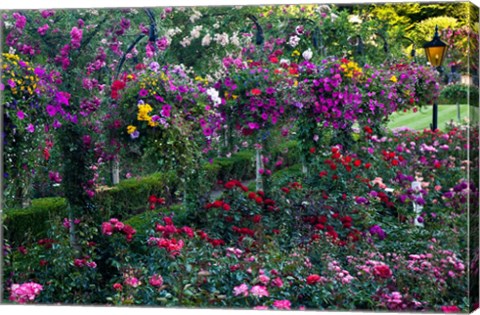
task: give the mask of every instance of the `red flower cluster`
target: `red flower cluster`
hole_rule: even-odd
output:
[[[38,245],[43,246],[44,246],[45,249],[49,249],[52,248],[52,244],[57,242],[55,240],[47,238],[43,239],[40,239],[37,243]]]
[[[119,99],[119,94],[118,92],[124,89],[126,85],[127,84],[123,81],[119,80],[115,80],[112,84],[111,89],[111,98],[115,100]]]
[[[297,190],[301,190],[303,188],[301,184],[297,182],[293,182],[289,184],[288,187],[282,187],[281,190],[285,193],[287,194],[290,193],[291,189]]]
[[[244,235],[248,235],[252,237],[253,237],[255,233],[254,231],[250,229],[245,227],[241,228],[234,226],[233,225],[232,230],[235,232]]]
[[[136,234],[136,230],[132,227],[121,222],[117,219],[116,218],[112,218],[107,222],[103,222],[102,225],[102,234],[106,235],[111,236],[113,233],[118,232],[125,234],[126,236],[127,241],[131,241],[133,237],[134,234]]]
[[[247,187],[240,182],[241,181],[235,180],[230,180],[223,186],[227,189],[232,189],[236,187],[239,187],[242,191],[246,192],[248,191],[248,187]]]
[[[404,161],[404,157],[400,155],[396,156],[395,152],[391,152],[386,150],[382,150],[383,159],[386,161],[390,161],[391,166],[395,166],[399,165],[400,162]]]
[[[155,195],[151,195],[148,200],[150,205],[151,206],[149,206],[151,210],[155,209],[156,204],[159,204],[164,205],[166,201],[165,202],[165,198],[156,197]]]
[[[209,203],[205,205],[205,208],[208,209],[217,208],[221,208],[226,211],[229,211],[231,208],[231,206],[223,201],[224,200],[217,200],[212,203]]]
[[[381,278],[386,279],[391,278],[392,274],[392,272],[390,269],[388,265],[380,264],[382,265],[378,265],[374,266],[373,272],[375,276]]]

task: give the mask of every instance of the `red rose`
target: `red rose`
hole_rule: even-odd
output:
[[[157,201],[157,197],[153,195],[151,195],[148,200],[149,200],[149,203],[156,203]]]
[[[390,278],[392,276],[392,272],[389,267],[390,266],[384,265],[377,265],[376,267],[375,265],[373,272],[375,276],[386,279]]]
[[[116,291],[122,291],[123,289],[123,288],[122,284],[118,283],[114,283],[116,284],[113,284],[113,289]]]
[[[223,204],[222,208],[224,209],[222,210],[229,211],[231,209],[230,205],[226,204]]]
[[[353,164],[354,164],[355,167],[357,167],[361,166],[361,161],[357,159],[358,160],[355,160]]]
[[[262,91],[261,93],[261,90],[257,89],[252,89],[251,92],[251,94],[256,96],[261,95]]]
[[[321,277],[317,274],[311,274],[313,275],[309,275],[306,279],[307,284],[312,285],[313,285],[321,281]]]

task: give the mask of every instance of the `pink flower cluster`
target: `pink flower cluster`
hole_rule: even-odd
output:
[[[34,282],[27,282],[29,283],[17,284],[12,284],[11,289],[11,293],[9,299],[11,301],[17,302],[23,304],[29,301],[33,301],[40,293],[43,289],[43,286]]]
[[[109,222],[103,222],[102,225],[102,234],[109,236],[110,236],[116,232],[119,232],[125,234],[126,236],[127,241],[131,241],[133,237],[134,234],[136,234],[136,230],[132,227],[121,222],[117,219],[116,218],[112,218]]]
[[[74,265],[79,268],[85,267],[86,266],[90,268],[94,269],[98,266],[97,265],[94,261],[87,261],[91,258],[87,256],[81,259],[74,259]]]
[[[244,283],[238,286],[234,287],[233,292],[235,296],[237,296],[241,295],[245,297],[247,297],[250,293],[252,296],[259,297],[264,297],[262,296],[268,297],[269,293],[266,287],[267,286],[259,285],[255,285],[253,286],[249,289],[248,285]]]
[[[335,277],[343,284],[347,284],[351,282],[351,281],[355,279],[353,276],[351,276],[347,270],[343,270],[340,266],[338,262],[334,260],[328,263],[328,268],[330,271],[334,271],[336,273]]]

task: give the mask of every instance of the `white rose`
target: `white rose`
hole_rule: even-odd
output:
[[[308,61],[312,58],[313,54],[313,53],[310,48],[309,49],[303,52],[302,55],[304,59]]]

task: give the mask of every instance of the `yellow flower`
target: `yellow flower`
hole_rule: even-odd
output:
[[[142,121],[147,121],[151,120],[151,117],[147,114],[153,110],[153,108],[148,104],[140,104],[139,106],[138,104],[138,109],[137,120]]]
[[[136,131],[138,129],[134,126],[132,125],[128,125],[130,126],[127,126],[127,132],[129,135]]]
[[[390,81],[394,82],[395,84],[397,81],[397,79],[395,75],[392,75],[391,79],[390,77]]]
[[[148,121],[148,125],[151,127],[155,127],[159,125],[159,123],[154,121],[153,121],[151,117],[149,117],[150,119]]]
[[[297,50],[294,50],[292,54],[293,57],[299,56],[300,54],[301,53]]]

